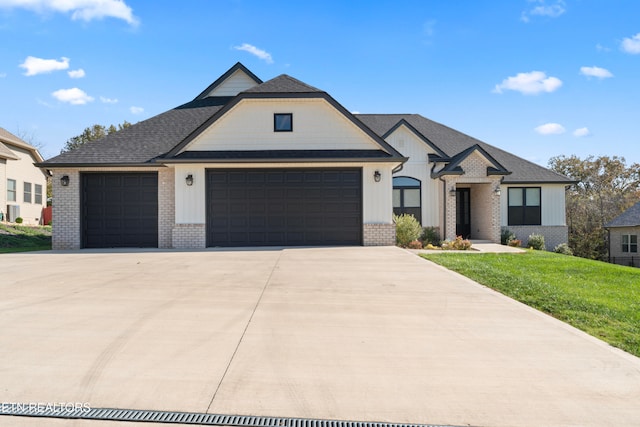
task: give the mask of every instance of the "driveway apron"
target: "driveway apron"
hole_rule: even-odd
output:
[[[1,255],[2,278],[0,282],[0,402],[87,402],[93,407],[167,410],[249,415],[433,424],[499,426],[567,426],[640,425],[640,359],[616,349],[569,326],[403,250],[391,247],[347,247],[183,252],[173,251],[92,251]],[[0,425],[15,425],[13,417],[0,417]]]

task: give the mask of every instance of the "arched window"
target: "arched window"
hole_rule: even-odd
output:
[[[421,184],[420,180],[408,177],[393,177],[393,211],[395,215],[408,214],[413,215],[421,224]]]

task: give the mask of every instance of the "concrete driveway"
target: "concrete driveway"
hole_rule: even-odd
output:
[[[640,360],[462,277],[398,248],[357,247],[183,252],[161,251],[86,251],[71,253],[0,254],[0,402],[81,402],[96,408],[150,409],[209,413],[475,426],[567,426],[640,425]],[[0,416],[0,425],[42,426],[42,419]],[[114,426],[118,423],[50,419],[47,425]]]

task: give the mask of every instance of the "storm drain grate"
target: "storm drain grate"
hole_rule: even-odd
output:
[[[155,411],[149,410],[72,407],[64,407],[40,404],[0,403],[0,415],[72,419],[164,423],[173,424],[255,427],[454,427],[450,426],[417,424],[401,424],[381,422],[365,422],[313,419],[228,415],[186,412]]]

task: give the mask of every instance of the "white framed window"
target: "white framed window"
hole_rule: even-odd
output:
[[[622,236],[622,253],[638,253],[638,236],[634,234],[626,234]]]
[[[12,179],[8,179],[7,182],[7,201],[10,202],[16,202],[17,200],[17,186],[16,181]]]
[[[23,194],[24,202],[27,203],[32,203],[32,184],[27,182],[24,182],[24,189]]]
[[[34,201],[35,204],[42,204],[42,185],[38,184],[35,184]]]

